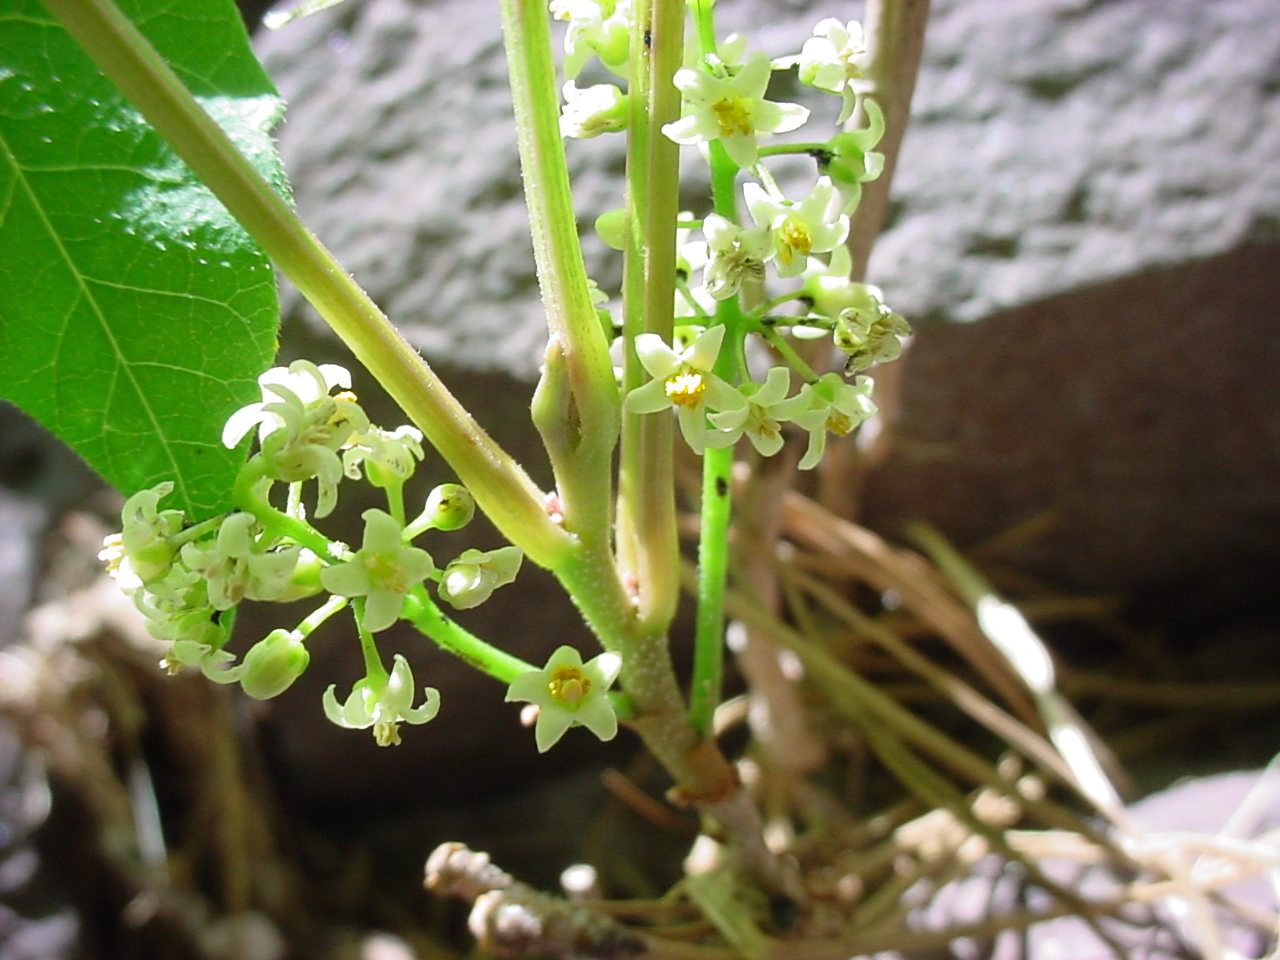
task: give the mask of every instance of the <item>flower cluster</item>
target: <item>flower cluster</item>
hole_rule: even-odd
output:
[[[377,657],[372,636],[400,620],[411,595],[419,606],[431,604],[423,583],[434,579],[439,597],[457,608],[475,607],[516,576],[523,558],[518,547],[465,551],[442,569],[411,540],[429,530],[458,530],[472,519],[476,505],[468,490],[454,483],[433,489],[418,517],[405,523],[402,488],[423,456],[421,432],[407,425],[390,432],[371,424],[350,390],[351,376],[342,367],[299,361],[267,371],[258,379],[263,399],[234,412],[223,429],[223,443],[232,447],[256,429],[258,451],[246,462],[236,486],[237,511],[192,524],[181,510],[160,508],[175,487],[169,481],[132,495],[123,507],[123,533],[108,538],[101,557],[144,618],[147,631],[170,644],[162,665],[172,672],[196,666],[217,683],[239,683],[249,696],[264,700],[284,692],[309,665],[308,635],[347,605],[354,608],[369,670],[340,707],[330,689],[323,704],[329,717],[344,727],[372,728],[379,744],[399,743],[398,722],[425,723],[438,709],[438,696],[430,689],[424,706],[412,707],[412,677],[407,663],[398,657],[389,675]],[[333,510],[340,480],[363,478],[386,493],[389,510],[366,509],[363,544],[355,551],[312,528],[300,498],[303,481],[318,481],[315,515],[322,518]],[[333,595],[293,630],[277,629],[248,649],[240,663],[226,648],[236,606],[243,600],[288,602],[324,592]],[[284,510],[272,505],[272,487],[278,483],[287,485]]]

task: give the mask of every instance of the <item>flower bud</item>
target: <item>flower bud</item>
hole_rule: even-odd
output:
[[[625,249],[627,244],[627,225],[626,212],[624,208],[616,208],[599,215],[594,222],[595,230],[605,244],[611,248],[620,251]]]
[[[244,692],[251,697],[261,700],[273,698],[283,692],[301,675],[308,665],[310,656],[300,635],[291,631],[277,629],[251,648],[245,656],[240,681]]]
[[[428,519],[430,528],[446,531],[458,530],[465,526],[473,519],[475,511],[475,500],[467,489],[459,484],[448,483],[437,486],[428,496],[424,510],[424,517]]]
[[[522,563],[523,553],[518,547],[508,546],[485,552],[469,549],[448,565],[443,574],[439,587],[440,595],[456,609],[469,609],[486,601],[494,590],[514,580]]]

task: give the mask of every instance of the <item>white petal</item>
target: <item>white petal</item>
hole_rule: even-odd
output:
[[[665,378],[655,378],[640,387],[633,390],[627,395],[623,408],[626,412],[644,414],[657,412],[669,408],[672,404],[666,392]]]
[[[602,741],[607,741],[615,738],[618,728],[617,717],[607,699],[603,698],[593,699],[583,704],[581,708],[575,713],[574,718],[577,722],[586,727]]]
[[[644,333],[636,337],[635,344],[637,355],[645,369],[654,378],[665,379],[677,371],[681,364],[681,357],[674,352],[658,334]]]
[[[726,328],[722,325],[716,325],[705,330],[684,353],[682,359],[697,370],[708,371],[713,367],[720,352]]]
[[[364,626],[371,633],[379,632],[393,625],[399,618],[404,601],[404,595],[390,590],[375,590],[368,594],[365,605]]]
[[[256,425],[263,421],[263,403],[253,403],[240,408],[229,417],[223,429],[221,439],[224,447],[231,449],[238,445],[247,433]]]
[[[535,728],[535,741],[539,752],[545,752],[558,741],[573,723],[573,715],[564,709],[553,706],[540,706],[538,717]]]
[[[508,702],[523,701],[544,705],[550,701],[550,693],[548,687],[548,680],[546,672],[542,670],[532,670],[517,676],[510,684],[504,699]]]

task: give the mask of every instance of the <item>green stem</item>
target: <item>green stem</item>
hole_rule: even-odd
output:
[[[338,563],[341,559],[334,554],[332,542],[304,521],[281,512],[271,505],[259,484],[265,478],[265,464],[260,455],[254,455],[241,470],[233,487],[233,501],[239,509],[251,514],[268,530],[303,546],[328,563]]]
[[[574,547],[572,538],[546,515],[543,495],[514,460],[493,441],[443,385],[429,367],[300,220],[286,200],[276,193],[190,94],[152,46],[110,0],[47,0],[46,5],[86,52],[218,198],[311,303],[366,368],[377,378],[454,470],[498,528],[536,562],[548,566]]]
[[[546,363],[533,414],[553,464],[565,529],[578,534],[612,527],[612,460],[619,429],[619,399],[609,345],[591,300],[579,241],[563,141],[558,125],[559,107],[546,0],[500,0],[522,172],[536,266],[549,335]]]
[[[770,326],[762,324],[758,330],[760,334],[797,373],[809,383],[815,383],[820,377],[812,368],[780,334]]]
[[[443,614],[422,586],[418,585],[409,592],[402,615],[417,629],[444,650],[456,656],[487,675],[508,684],[522,674],[538,668],[485,642]]]
[[[693,672],[690,697],[690,718],[695,728],[702,736],[710,735],[715,710],[720,701],[723,672],[724,600],[728,569],[728,541],[732,502],[731,491],[733,452],[732,447],[704,451]],[[713,371],[733,384],[744,372],[740,367],[743,316],[735,297],[717,303],[716,319],[726,327],[724,344]],[[737,223],[736,180],[737,168],[717,139],[709,144],[713,203],[716,213],[730,222]],[[711,20],[710,5],[699,4],[695,10],[702,36],[702,23]]]
[[[313,631],[337,613],[347,606],[349,602],[348,598],[334,595],[330,597],[325,603],[314,611],[297,625],[294,631],[304,638],[308,637]]]
[[[675,241],[678,200],[679,146],[662,133],[662,126],[680,117],[681,98],[671,79],[680,67],[683,46],[684,0],[651,0],[637,5],[632,31],[629,85],[630,107],[626,175],[626,207],[629,230],[624,262],[624,389],[630,391],[641,385],[646,376],[635,352],[635,338],[642,333],[653,333],[670,343],[673,331],[676,260]],[[619,477],[618,553],[624,569],[634,572],[640,621],[656,630],[667,630],[679,598],[678,553],[673,468],[673,430],[671,417],[626,413],[623,417]]]
[[[385,487],[385,491],[388,503],[388,513],[402,529],[406,527],[406,517],[403,493],[403,481],[392,481]]]
[[[758,147],[757,154],[760,157],[797,154],[829,154],[830,148],[827,143],[817,142],[807,142],[805,143],[798,143],[776,144]]]
[[[385,688],[389,675],[383,664],[374,637],[364,626],[365,598],[354,598],[352,603],[358,636],[364,660],[366,675],[370,682],[370,687],[379,697]]]
[[[695,650],[690,699],[690,719],[696,729],[705,736],[710,734],[715,710],[720,701],[723,669],[724,599],[727,574],[727,537],[731,511],[731,474],[734,451],[730,448],[707,449],[704,455],[695,634]]]

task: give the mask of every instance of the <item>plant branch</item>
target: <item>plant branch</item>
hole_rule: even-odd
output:
[[[473,493],[479,505],[505,535],[537,563],[549,566],[573,547],[573,540],[545,514],[542,495],[518,464],[485,433],[375,305],[300,220],[288,202],[271,187],[202,108],[144,36],[110,0],[47,0],[46,5],[83,49],[201,179],[312,304],[365,367],[378,379]]]
[[[681,64],[685,8],[683,0],[649,0],[636,6],[631,45],[630,104],[627,153],[627,212],[628,238],[624,263],[624,388],[629,391],[641,385],[644,375],[633,345],[639,333],[654,333],[671,342],[675,288],[675,241],[678,198],[679,146],[662,133],[662,126],[680,117],[681,98],[671,79]],[[635,574],[639,619],[652,627],[665,630],[674,614],[679,592],[676,560],[678,555],[672,458],[673,431],[671,417],[626,413],[623,422],[619,483],[619,556],[625,568]]]

